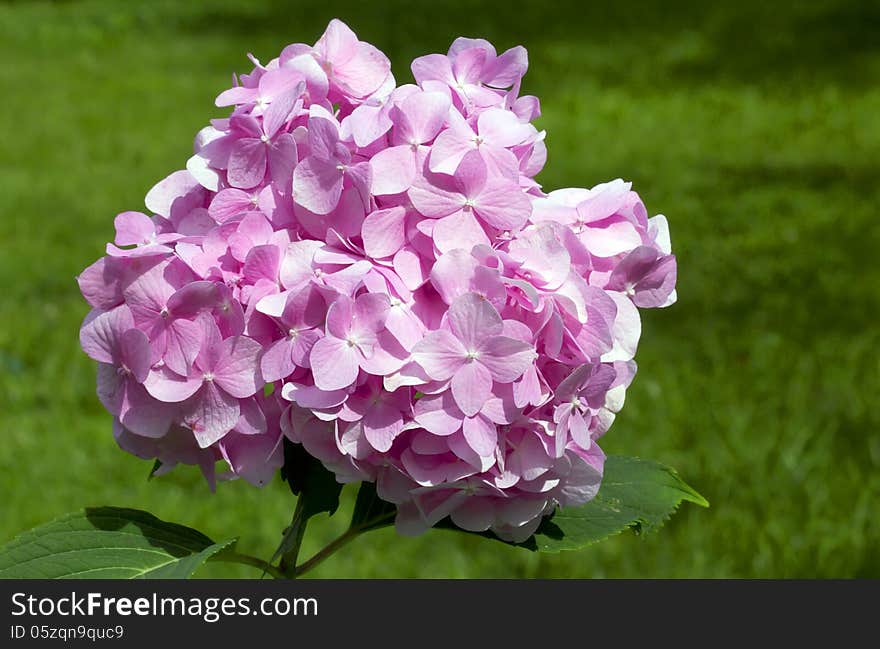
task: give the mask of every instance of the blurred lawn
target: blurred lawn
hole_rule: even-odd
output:
[[[652,213],[667,214],[679,263],[679,302],[671,309],[646,313],[639,372],[622,414],[603,445],[607,451],[645,456],[671,464],[713,503],[709,511],[687,505],[661,532],[641,539],[627,533],[583,552],[542,556],[439,530],[411,540],[385,530],[357,540],[313,574],[327,577],[880,577],[880,330],[880,225],[880,4],[824,1],[788,5],[749,0],[715,6],[701,2],[600,3],[474,2],[294,3],[251,0],[239,2],[16,2],[0,4],[0,68],[5,114],[0,147],[0,444],[0,541],[70,509],[99,504],[140,507],[219,537],[239,534],[241,550],[269,556],[292,509],[292,497],[280,481],[260,491],[244,483],[226,483],[212,496],[195,470],[182,469],[147,484],[148,464],[117,451],[94,391],[95,365],[78,350],[78,325],[87,310],[73,277],[101,254],[116,212],[138,208],[151,184],[184,164],[195,132],[218,112],[212,101],[234,70],[246,70],[248,50],[266,61],[292,41],[314,42],[331,16],[338,16],[391,57],[398,80],[411,80],[407,62],[415,55],[444,50],[456,35],[486,36],[502,49],[522,42],[530,51],[531,67],[523,90],[541,96],[551,160],[540,178],[546,188],[590,185],[619,176],[632,180]],[[306,557],[342,529],[345,513],[312,524]],[[257,576],[248,568],[212,566],[209,576]]]

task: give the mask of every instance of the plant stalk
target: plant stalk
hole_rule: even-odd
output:
[[[394,514],[387,514],[355,527],[351,527],[344,533],[331,542],[309,559],[301,564],[295,569],[294,578],[298,577],[315,568],[327,558],[363,533],[392,519]]]
[[[297,574],[296,568],[296,564],[307,526],[307,519],[304,515],[305,498],[301,494],[298,499],[294,514],[287,535],[290,540],[290,544],[289,548],[285,550],[281,557],[278,568],[285,578],[296,578]]]

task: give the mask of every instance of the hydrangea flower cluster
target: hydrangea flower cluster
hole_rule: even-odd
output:
[[[447,517],[465,530],[491,531],[508,540],[525,540],[554,507],[584,503],[597,493],[605,457],[596,442],[612,423],[633,377],[640,322],[637,307],[663,307],[675,301],[676,265],[664,216],[648,217],[641,199],[624,181],[544,192],[534,178],[546,161],[545,133],[531,124],[540,114],[538,98],[519,95],[528,55],[522,46],[499,53],[484,39],[458,38],[446,54],[425,55],[411,63],[416,84],[396,85],[387,57],[335,19],[315,45],[292,44],[265,65],[251,57],[254,68],[216,98],[216,105],[233,111],[198,132],[190,161],[149,190],[144,203],[152,215],[127,211],[117,216],[115,242],[77,280],[92,310],[81,328],[81,346],[98,364],[98,396],[114,417],[119,446],[141,457],[160,459],[163,472],[180,463],[199,465],[213,486],[215,462],[226,461],[229,474],[262,486],[283,463],[282,436],[301,445],[343,481],[374,481],[381,497],[398,505],[397,527],[402,533],[419,533]]]

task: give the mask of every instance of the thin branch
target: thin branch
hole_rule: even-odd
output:
[[[395,516],[392,511],[356,527],[351,527],[344,533],[326,546],[309,559],[296,568],[294,577],[298,577],[316,567],[331,555],[346,545],[361,534],[379,524],[389,521]]]
[[[230,563],[237,563],[258,568],[269,574],[276,579],[285,579],[286,577],[279,569],[267,562],[257,557],[232,551],[226,551],[211,558],[212,561],[216,561]]]

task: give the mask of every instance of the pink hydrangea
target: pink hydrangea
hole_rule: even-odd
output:
[[[524,541],[555,507],[584,503],[597,494],[605,458],[597,442],[615,419],[636,370],[634,358],[641,329],[638,307],[664,307],[675,301],[676,265],[664,216],[651,217],[627,181],[545,192],[535,178],[546,160],[545,133],[531,123],[540,113],[538,98],[519,95],[528,55],[520,46],[501,53],[485,40],[457,38],[446,55],[430,54],[412,62],[416,84],[396,85],[387,57],[335,19],[315,45],[293,44],[265,65],[260,63],[217,97],[217,106],[232,106],[232,113],[199,131],[186,169],[174,172],[150,190],[144,202],[151,215],[125,211],[117,217],[115,243],[77,278],[91,310],[81,329],[82,349],[99,364],[98,395],[115,419],[115,438],[121,447],[141,457],[159,458],[164,471],[178,463],[199,465],[213,485],[215,462],[225,461],[230,475],[262,486],[283,463],[282,437],[304,446],[342,481],[374,481],[381,497],[398,505],[397,527],[403,533],[419,533],[448,517],[461,528]]]

